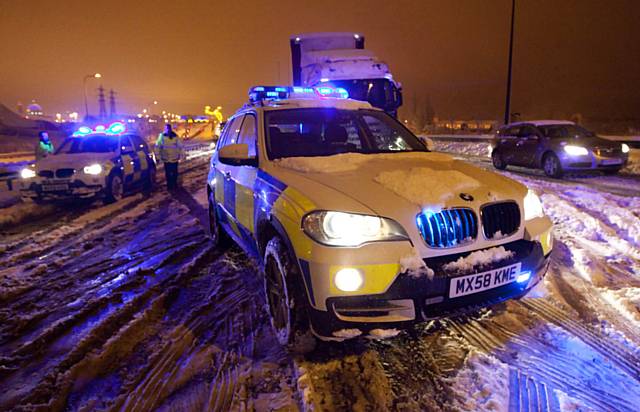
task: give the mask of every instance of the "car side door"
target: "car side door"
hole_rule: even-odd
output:
[[[521,126],[510,126],[505,128],[503,133],[501,133],[499,137],[497,142],[500,152],[503,157],[504,161],[510,164],[515,164],[516,140]]]
[[[528,124],[522,126],[519,131],[515,146],[516,149],[514,153],[515,160],[514,164],[522,166],[530,167],[534,165],[538,148],[540,141],[540,137],[537,129],[534,125]]]
[[[243,116],[239,116],[229,120],[224,129],[214,156],[212,158],[212,162],[211,166],[215,171],[215,183],[213,184],[214,196],[217,205],[223,212],[219,223],[227,226],[237,234],[237,229],[235,221],[235,200],[236,196],[235,189],[235,182],[231,179],[232,165],[220,160],[219,155],[221,149],[226,146],[237,143],[243,118]]]
[[[126,187],[130,187],[140,179],[140,174],[139,170],[140,168],[138,156],[128,135],[120,136],[120,152],[123,176],[123,182]],[[136,175],[136,169],[138,170]]]
[[[150,154],[148,146],[140,136],[136,135],[130,135],[134,148],[138,158],[139,170],[141,175],[140,178],[144,180],[148,177],[150,173],[155,166],[153,159]]]
[[[254,164],[235,165],[231,166],[231,178],[235,185],[235,193],[236,197],[235,206],[235,217],[240,229],[243,233],[243,240],[247,242],[247,247],[250,248],[256,243],[249,241],[253,238],[254,228],[254,188],[257,175],[258,166],[257,143],[257,119],[255,113],[249,113],[244,116],[237,143],[248,145],[248,152],[249,158],[254,160]]]

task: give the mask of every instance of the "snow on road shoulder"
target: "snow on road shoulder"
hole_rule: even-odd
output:
[[[465,257],[461,257],[455,261],[446,264],[442,267],[448,271],[467,271],[472,269],[477,266],[481,266],[488,265],[492,263],[496,263],[513,257],[514,253],[515,252],[507,250],[502,246],[492,248],[473,252]]]
[[[468,355],[464,367],[448,380],[455,395],[452,404],[454,410],[467,411],[507,411],[509,403],[509,383],[508,379],[509,373],[507,365],[491,356],[473,349]]]
[[[482,185],[479,181],[457,170],[436,170],[425,167],[415,167],[408,170],[404,169],[382,172],[373,179],[379,184],[403,198],[421,207],[442,208],[446,201],[461,191],[477,189]],[[429,186],[424,184],[430,182]]]

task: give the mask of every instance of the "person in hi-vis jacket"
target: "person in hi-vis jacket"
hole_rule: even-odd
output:
[[[182,148],[179,137],[172,129],[171,124],[165,124],[165,131],[159,135],[156,144],[157,151],[159,152],[159,156],[164,165],[165,172],[168,190],[173,190],[177,187],[178,181],[178,163],[182,156]]]

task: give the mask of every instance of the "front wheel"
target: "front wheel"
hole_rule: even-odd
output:
[[[606,175],[615,175],[619,173],[621,169],[619,168],[613,168],[615,169],[611,169],[603,170],[603,173]]]
[[[229,238],[220,225],[217,213],[217,208],[215,199],[213,191],[209,191],[208,200],[208,210],[209,232],[209,237],[214,246],[223,246],[229,244]]]
[[[492,153],[492,162],[494,167],[499,170],[504,170],[507,168],[507,164],[504,159],[500,152],[496,150],[495,149]]]
[[[122,177],[118,174],[112,174],[108,179],[105,197],[105,202],[110,203],[116,202],[123,198],[124,188]]]
[[[546,175],[550,177],[557,178],[562,177],[563,173],[562,167],[560,162],[557,156],[553,153],[548,153],[543,159],[543,169]]]
[[[272,327],[279,343],[291,351],[297,353],[306,353],[315,349],[316,341],[310,330],[307,309],[307,301],[304,291],[304,286],[300,284],[301,278],[296,264],[290,255],[289,251],[280,238],[274,237],[267,243],[263,260],[264,291]]]

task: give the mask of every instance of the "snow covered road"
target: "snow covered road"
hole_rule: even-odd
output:
[[[0,410],[277,410],[496,410],[602,410],[635,411],[640,403],[640,181],[637,176],[571,178],[566,181],[549,180],[537,173],[510,169],[504,173],[536,189],[555,224],[556,245],[547,279],[524,299],[426,324],[387,340],[360,339],[340,344],[321,344],[312,355],[292,357],[278,347],[269,326],[256,267],[238,249],[212,250],[204,230],[206,161],[195,159],[184,176],[184,190],[172,196],[160,190],[149,197],[138,195],[109,206],[91,205],[65,210],[49,210],[32,223],[4,227],[0,235]],[[471,154],[464,158],[489,168],[483,157]]]

